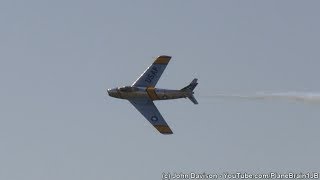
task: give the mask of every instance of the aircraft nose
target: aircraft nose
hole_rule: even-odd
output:
[[[108,94],[110,95],[111,93],[111,89],[107,89]]]
[[[116,90],[114,89],[107,89],[107,91],[110,97],[111,95],[112,97],[115,96]]]

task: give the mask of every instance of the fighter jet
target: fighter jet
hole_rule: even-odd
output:
[[[166,100],[182,98],[189,98],[194,104],[198,104],[197,100],[195,99],[193,90],[194,90],[198,83],[196,78],[187,86],[179,90],[170,90],[168,89],[154,88],[168,64],[171,58],[170,56],[163,55],[156,58],[152,65],[148,67],[136,81],[130,86],[126,86],[109,89],[107,91],[110,96],[115,98],[126,99],[157,129],[160,133],[168,135],[169,134],[174,134],[152,101],[159,100]]]

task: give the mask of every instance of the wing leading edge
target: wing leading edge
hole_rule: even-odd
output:
[[[145,99],[147,100],[129,100],[130,103],[147,119],[160,133],[168,135],[169,134],[173,134],[172,130],[170,128],[166,122],[163,118],[161,114],[158,110],[157,108],[151,100]]]
[[[152,65],[147,68],[143,73],[132,85],[132,86],[141,87],[150,87],[148,86],[154,87],[157,83],[165,69],[171,58],[171,56],[167,56],[163,55],[157,58]]]

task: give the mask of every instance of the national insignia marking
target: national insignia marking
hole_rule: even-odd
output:
[[[157,121],[159,119],[155,116],[152,116],[151,119],[153,121]]]

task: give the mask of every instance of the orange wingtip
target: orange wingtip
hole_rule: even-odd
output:
[[[173,133],[168,125],[154,125],[154,126],[160,133],[165,134],[173,134]]]
[[[154,62],[156,64],[168,64],[171,58],[171,56],[161,55],[163,56],[159,56]]]

